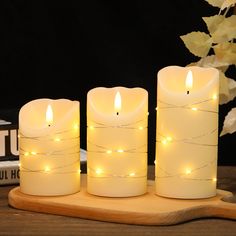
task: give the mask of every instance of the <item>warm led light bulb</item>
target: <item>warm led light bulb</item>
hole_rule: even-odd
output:
[[[94,130],[94,126],[89,126],[90,131],[91,130]]]
[[[75,129],[73,130],[78,130],[79,129],[79,125],[78,124],[74,124],[73,128]]]
[[[128,175],[131,177],[135,176],[135,173],[133,172]]]
[[[169,142],[173,141],[172,140],[172,137],[168,136],[167,138],[166,136],[166,140]]]
[[[33,155],[34,155],[38,154],[34,151],[31,151],[32,156]]]
[[[186,175],[188,175],[192,173],[192,170],[190,169],[186,169],[185,172]]]
[[[119,153],[123,153],[125,151],[121,149],[118,149],[117,152]]]
[[[98,170],[97,168],[95,172],[98,176],[99,175],[103,173],[102,169],[98,168]]]
[[[44,171],[47,172],[51,171],[50,170],[50,167],[49,166],[45,166],[45,167]]]
[[[111,154],[112,152],[112,150],[107,150],[106,152],[107,154]]]
[[[141,126],[140,125],[139,130],[143,130],[143,127]]]
[[[213,100],[217,100],[217,95],[215,93],[212,97]]]
[[[55,138],[54,141],[57,142],[61,141],[61,139],[59,138]]]
[[[196,111],[199,109],[195,107],[192,107],[191,110]]]
[[[217,181],[217,178],[214,178],[212,179],[214,183],[215,182]]]
[[[29,156],[29,152],[25,152],[24,155],[25,156]]]
[[[167,144],[167,140],[165,139],[164,139],[160,142],[162,142],[162,144],[166,145]]]

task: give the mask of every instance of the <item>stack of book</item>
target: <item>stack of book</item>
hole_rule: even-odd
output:
[[[0,119],[0,185],[11,185],[15,184],[15,185],[19,184],[20,175],[19,174],[19,161],[18,138],[18,126],[17,124],[13,124],[12,122]],[[81,168],[82,172],[86,172],[86,167],[87,161],[86,156],[86,152],[84,149],[80,149],[80,154]]]
[[[0,185],[14,184],[18,184],[19,182],[19,160],[18,141],[18,129],[17,124],[13,124],[12,122],[0,119]]]

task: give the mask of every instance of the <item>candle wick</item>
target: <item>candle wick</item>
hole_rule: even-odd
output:
[[[187,91],[187,94],[189,94],[189,91]]]
[[[119,112],[115,113],[118,115],[119,115]]]
[[[48,124],[48,128],[49,127],[52,125]]]

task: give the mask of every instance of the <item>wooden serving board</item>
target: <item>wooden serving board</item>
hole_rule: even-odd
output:
[[[95,220],[130,224],[147,225],[171,225],[188,221],[196,218],[213,217],[232,219],[236,219],[236,203],[230,203],[220,200],[223,198],[231,197],[232,193],[227,191],[217,190],[217,196],[211,198],[198,200],[187,200],[166,198],[155,195],[154,188],[154,181],[149,180],[148,185],[148,192],[144,195],[136,197],[122,198],[110,198],[91,195],[86,191],[86,175],[82,173],[81,180],[81,191],[75,194],[71,195],[55,197],[44,197],[27,195],[20,192],[20,188],[16,187],[9,192],[8,199],[10,205],[15,208],[37,212],[76,217]]]

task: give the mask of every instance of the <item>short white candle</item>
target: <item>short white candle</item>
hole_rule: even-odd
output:
[[[20,188],[21,192],[32,195],[43,195],[47,196],[71,194],[80,191],[80,125],[79,102],[65,99],[51,100],[53,99],[36,99],[26,104],[20,109],[19,118],[19,136],[20,166]]]
[[[103,88],[99,87],[89,91],[87,97],[87,175],[87,188],[88,192],[95,195],[113,197],[126,197],[140,195],[146,193],[147,189],[147,132],[148,118],[147,114],[148,110],[148,95],[147,91],[141,88],[133,88],[131,89],[123,87]]]
[[[162,69],[158,72],[157,101],[156,154],[156,158],[155,162],[156,166],[156,193],[162,196],[176,198],[190,198],[188,199],[212,197],[216,195],[217,156],[218,136],[218,101],[219,79],[218,69],[213,68],[189,67],[169,66]]]

